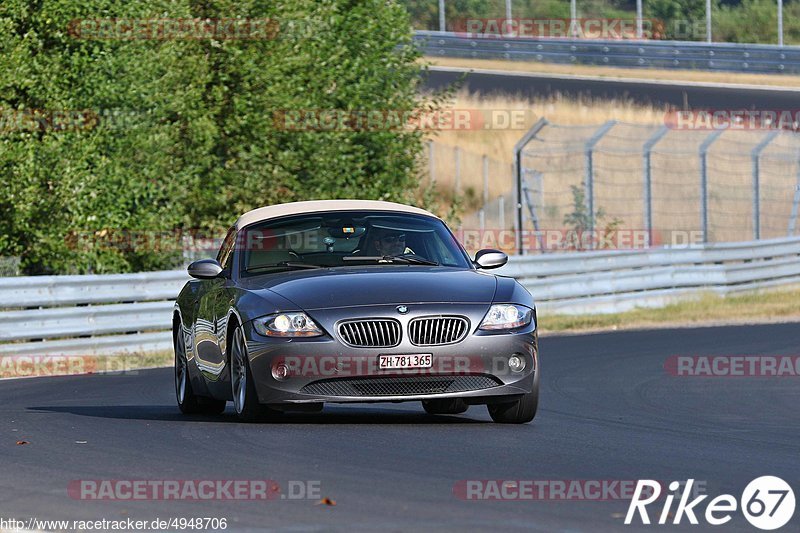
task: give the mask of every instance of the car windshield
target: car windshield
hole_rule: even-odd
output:
[[[413,266],[430,265],[470,268],[468,257],[442,221],[431,217],[411,214],[374,212],[322,212],[286,217],[254,224],[243,229],[237,237],[237,246],[241,252],[240,269],[243,276],[294,269],[324,268],[371,264],[375,265],[398,264]]]

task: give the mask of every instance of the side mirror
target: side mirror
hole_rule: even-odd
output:
[[[199,279],[212,279],[217,277],[223,270],[222,266],[214,259],[203,259],[192,262],[187,268],[188,274],[192,277]]]
[[[476,253],[474,261],[478,268],[485,269],[492,269],[504,266],[508,262],[508,257],[504,252],[493,249],[483,249]]]

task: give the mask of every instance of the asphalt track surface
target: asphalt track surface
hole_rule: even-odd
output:
[[[487,71],[469,72],[463,83],[467,90],[484,94],[519,95],[526,97],[547,97],[559,94],[572,97],[587,97],[601,100],[622,99],[658,107],[672,106],[683,109],[764,109],[777,110],[781,109],[796,110],[800,101],[800,90],[789,90],[755,86],[734,86],[723,84],[708,84],[685,82],[673,82],[662,80],[644,81],[640,79],[626,80],[605,79],[580,76],[564,76],[544,74],[527,74],[519,72],[502,73]],[[451,85],[464,75],[456,69],[445,69],[433,67],[424,81],[424,87],[431,89],[439,89]],[[631,70],[631,78],[646,78],[646,71]]]
[[[621,332],[541,338],[543,373],[540,410],[533,423],[520,426],[494,425],[481,405],[455,417],[426,415],[418,403],[326,407],[322,413],[289,415],[280,424],[238,424],[230,410],[218,417],[182,417],[174,404],[171,369],[146,370],[133,375],[102,375],[0,381],[0,513],[1,518],[108,519],[145,519],[194,516],[228,518],[230,530],[331,531],[596,531],[677,530],[756,531],[738,511],[726,526],[623,526],[627,501],[465,501],[454,497],[453,487],[459,480],[478,479],[590,480],[702,479],[710,496],[729,492],[738,498],[750,479],[775,474],[800,489],[800,378],[676,378],[665,372],[664,361],[671,355],[793,355],[800,345],[800,323],[755,326]],[[81,479],[259,479],[320,481],[320,496],[333,499],[337,506],[316,505],[314,500],[177,502],[173,501],[100,502],[69,498],[68,482]],[[782,531],[797,530],[800,510]]]

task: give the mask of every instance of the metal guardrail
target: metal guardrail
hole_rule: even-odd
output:
[[[625,251],[603,251],[515,257],[497,273],[515,277],[536,297],[540,311],[555,313],[598,313],[619,312],[641,307],[658,307],[689,297],[696,297],[709,292],[721,295],[789,284],[800,283],[800,238],[794,237],[738,243],[723,243],[679,249],[659,248]]]
[[[686,41],[602,40],[547,38],[534,39],[514,38],[471,38],[451,32],[423,31],[415,31],[415,40],[427,55],[483,59],[503,59],[565,64],[580,64],[643,68],[690,69],[761,73],[800,73],[800,47],[753,44],[723,43],[706,43]]]
[[[185,271],[164,271],[147,273],[110,275],[14,277],[0,279],[0,336],[0,355],[90,355],[125,352],[145,352],[167,350],[171,348],[170,327],[173,302],[188,277]]]
[[[716,244],[684,249],[653,248],[645,250],[584,252],[531,256],[515,256],[497,273],[518,278],[535,296],[540,313],[597,313],[622,311],[639,307],[653,307],[709,292],[721,295],[800,282],[800,237],[749,242]],[[164,351],[171,349],[170,324],[174,298],[188,278],[184,270],[122,275],[16,277],[0,279],[0,355],[89,355],[134,352]]]

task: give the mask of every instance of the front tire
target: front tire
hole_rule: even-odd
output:
[[[524,394],[519,398],[511,402],[488,404],[487,407],[492,420],[498,423],[521,424],[529,422],[533,420],[536,414],[538,406],[538,389],[534,389],[532,392]]]
[[[179,329],[174,336],[174,350],[175,356],[174,360],[176,399],[180,410],[183,414],[221,414],[225,409],[227,401],[221,400],[217,400],[200,396],[194,394],[189,373],[183,332]]]
[[[255,422],[272,417],[278,413],[264,405],[259,403],[252,372],[249,363],[246,345],[241,327],[236,327],[233,334],[230,353],[231,366],[230,371],[232,393],[235,411],[239,419],[246,422]]]

